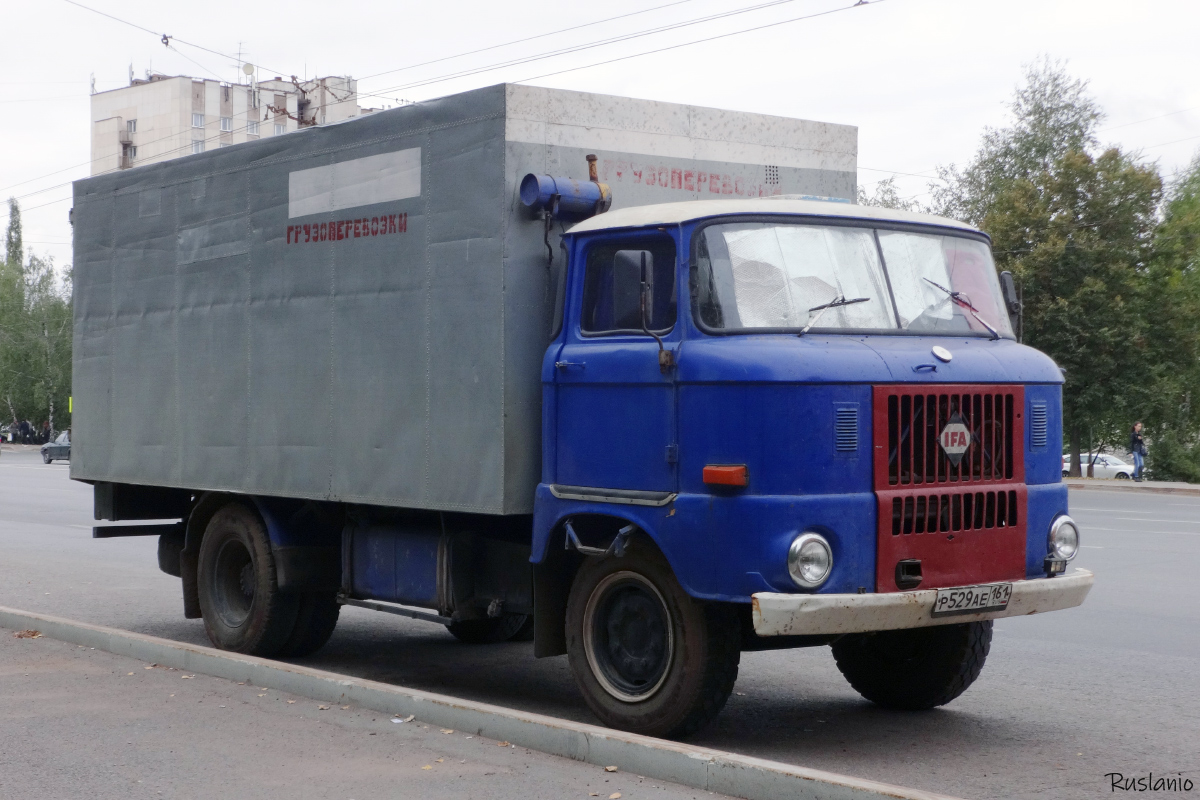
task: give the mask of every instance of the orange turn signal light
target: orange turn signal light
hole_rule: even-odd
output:
[[[744,487],[748,485],[748,471],[746,465],[708,465],[703,468],[703,482],[708,485],[715,485]]]

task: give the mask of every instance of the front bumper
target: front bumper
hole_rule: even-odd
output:
[[[871,594],[808,594],[758,593],[752,595],[752,616],[755,633],[760,636],[845,634],[952,624],[1056,611],[1081,605],[1093,585],[1094,577],[1091,571],[1077,569],[1059,577],[1014,581],[1012,595],[1005,610],[933,618],[931,614],[937,589]]]

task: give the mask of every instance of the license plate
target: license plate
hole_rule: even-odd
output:
[[[1006,609],[1012,593],[1012,583],[994,584],[938,589],[931,616],[936,617],[994,611]]]

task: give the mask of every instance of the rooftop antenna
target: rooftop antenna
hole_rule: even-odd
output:
[[[95,75],[93,71],[90,76],[90,93],[94,95],[96,93],[95,82]]]
[[[129,65],[128,75],[129,77],[129,85],[133,86],[134,76],[133,66],[132,62]]]
[[[243,62],[243,46],[244,42],[239,41],[236,56],[238,66],[242,68]],[[243,72],[248,75],[250,73],[245,73],[244,67]]]

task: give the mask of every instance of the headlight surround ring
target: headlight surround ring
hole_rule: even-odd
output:
[[[1048,533],[1048,550],[1051,555],[1065,561],[1071,561],[1078,554],[1080,535],[1079,526],[1069,515],[1063,514],[1056,517],[1052,523]]]
[[[805,531],[795,538],[789,547],[787,559],[788,571],[795,584],[803,589],[816,589],[825,583],[832,572],[833,562],[832,548],[825,537],[814,531]]]

